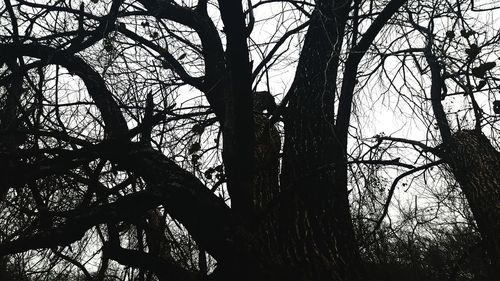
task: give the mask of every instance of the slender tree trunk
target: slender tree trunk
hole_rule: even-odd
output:
[[[23,76],[15,59],[7,61],[7,66],[11,69],[12,73],[11,81],[8,81],[7,88],[7,96],[4,107],[0,111],[0,152],[5,155],[13,152],[22,141],[18,139],[20,135],[15,131],[19,129],[18,112],[18,103],[19,105],[23,89]],[[0,170],[4,172],[6,176],[2,176],[0,180],[0,202],[4,199],[9,187],[8,181],[9,177],[14,177],[18,176],[15,171],[16,160],[8,157],[0,156]]]
[[[453,174],[460,185],[467,199],[482,237],[490,259],[493,276],[493,280],[499,280],[500,276],[500,153],[492,146],[490,142],[481,132],[475,131],[459,131],[453,135],[448,142],[444,145],[444,149],[441,153],[443,158],[450,167]]]

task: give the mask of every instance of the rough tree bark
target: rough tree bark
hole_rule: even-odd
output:
[[[492,272],[497,278],[500,277],[500,168],[500,153],[493,147],[488,139],[480,132],[473,130],[455,132],[448,141],[444,144],[439,154],[446,162],[450,167],[452,172],[466,197],[473,214],[482,237],[489,257],[491,261]]]
[[[336,182],[337,165],[345,165],[339,156],[344,152],[343,145],[338,141],[334,127],[334,104],[337,74],[339,63],[339,55],[342,45],[344,29],[349,11],[350,1],[318,1],[309,26],[293,85],[289,92],[290,99],[285,116],[285,136],[283,166],[281,180],[282,188],[287,199],[283,201],[280,207],[280,232],[279,238],[284,262],[292,267],[288,272],[287,280],[364,280],[360,258],[354,238],[352,222],[350,216],[346,184]]]
[[[466,197],[475,219],[491,262],[491,272],[493,280],[500,278],[500,173],[500,156],[486,136],[480,130],[478,118],[475,130],[464,130],[452,133],[451,129],[441,102],[444,82],[436,56],[432,52],[432,34],[427,34],[427,44],[424,54],[431,71],[432,84],[430,93],[434,116],[443,142],[436,150],[436,155],[442,158],[451,169],[452,174],[460,185],[462,192]]]

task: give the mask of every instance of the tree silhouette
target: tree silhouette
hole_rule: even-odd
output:
[[[452,135],[441,107],[435,102],[443,83],[435,66],[437,54],[432,50],[432,31],[422,30],[405,0],[374,1],[238,1],[230,0],[208,1],[111,0],[30,2],[5,0],[0,13],[0,22],[7,27],[0,32],[1,97],[0,156],[2,207],[0,241],[0,255],[11,257],[39,251],[37,259],[48,262],[43,268],[53,268],[64,262],[78,269],[82,273],[61,269],[61,276],[43,275],[44,279],[83,278],[87,280],[108,280],[120,263],[126,279],[165,280],[369,280],[356,240],[349,200],[349,164],[361,160],[348,156],[350,126],[361,63],[386,27],[406,21],[414,31],[423,33],[429,43],[423,53],[432,75],[432,106],[447,151],[432,150],[448,163],[465,190],[477,190],[489,179],[485,193],[465,193],[485,239],[493,242],[492,262],[499,257],[494,228],[484,230],[484,226],[498,221],[498,212],[487,213],[499,201],[495,173],[498,158],[471,176],[463,151],[489,156],[494,147],[477,144],[471,146],[487,150],[472,150],[450,140],[461,138],[459,133]],[[297,67],[284,95],[277,95],[271,78],[291,63]],[[470,75],[483,78],[494,66],[482,64],[470,69]],[[370,160],[370,164],[410,166],[398,160]],[[470,44],[468,54],[471,61],[478,51]],[[379,135],[379,144],[397,139]],[[425,150],[428,146],[412,142]],[[388,213],[387,202],[382,218]],[[437,164],[429,163],[420,170]]]

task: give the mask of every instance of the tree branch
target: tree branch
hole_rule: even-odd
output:
[[[158,6],[158,1],[148,0],[140,0],[139,2],[144,5],[150,14],[160,19],[167,19],[182,24],[195,30],[201,41],[205,66],[204,88],[204,92],[219,121],[223,125],[225,118],[225,111],[224,90],[226,86],[225,76],[227,75],[225,56],[223,46],[217,28],[209,16],[206,10],[207,6],[204,1],[200,1],[198,6],[194,9],[172,4],[167,1],[162,1],[162,6]]]
[[[251,65],[249,59],[245,20],[241,1],[227,0],[219,0],[221,15],[227,37],[227,63],[229,71],[226,75],[230,84],[224,93],[226,120],[223,125],[224,148],[223,154],[226,171],[228,192],[231,197],[232,208],[246,218],[251,218],[253,200],[251,199],[255,161],[254,159],[255,143],[253,108]]]
[[[438,160],[413,169],[402,174],[396,177],[391,186],[389,190],[389,193],[385,204],[383,210],[382,214],[379,219],[378,219],[374,228],[373,233],[379,228],[383,220],[387,214],[390,203],[396,187],[400,180],[407,176],[419,171],[427,169],[431,167],[439,165],[445,162],[442,160]]]
[[[373,42],[376,37],[388,21],[407,0],[391,0],[384,8],[373,22],[357,44],[351,51],[346,61],[338,108],[338,114],[335,126],[340,143],[344,145],[347,143],[347,138],[350,120],[353,95],[356,84],[356,79],[359,63]]]
[[[34,44],[0,44],[0,58],[17,55],[29,56],[42,60],[45,65],[54,64],[65,67],[69,72],[78,76],[82,79],[90,95],[99,109],[105,123],[105,130],[110,138],[118,138],[125,135],[128,131],[127,124],[116,102],[114,101],[112,93],[108,90],[104,81],[101,76],[82,59],[75,56],[71,53],[61,51],[51,47]]]
[[[173,280],[183,280],[190,281],[201,280],[201,276],[196,272],[189,271],[183,268],[172,259],[161,259],[151,254],[135,250],[125,249],[118,245],[114,245],[110,243],[106,243],[103,249],[104,254],[123,265],[128,266],[151,270],[156,274],[160,281]]]
[[[273,57],[274,55],[290,36],[297,33],[301,30],[305,28],[309,25],[309,21],[307,21],[292,29],[286,32],[278,41],[269,52],[257,66],[253,72],[252,76],[254,80],[260,72]]]
[[[408,164],[402,163],[400,162],[400,158],[395,158],[397,159],[387,160],[358,160],[348,161],[347,164],[362,164],[387,165],[391,165],[398,166],[406,168],[413,169],[415,168],[415,166]]]

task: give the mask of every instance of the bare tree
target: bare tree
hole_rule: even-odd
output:
[[[2,178],[4,224],[13,227],[1,235],[0,254],[5,255],[37,249],[53,249],[55,255],[81,269],[87,279],[104,280],[110,259],[132,269],[140,280],[151,279],[151,271],[158,279],[201,280],[208,269],[203,260],[205,250],[217,261],[217,267],[209,278],[217,280],[366,280],[354,233],[348,199],[348,135],[359,64],[377,36],[406,1],[398,0],[376,3],[369,1],[264,1],[256,3],[229,0],[209,1],[87,1],[79,3],[55,1],[48,3],[6,0],[0,14],[0,22],[8,24],[0,38],[0,60],[2,67],[2,120],[0,124],[1,168],[7,176]],[[263,98],[273,101],[260,109],[256,88],[284,54],[294,54],[295,48],[285,48],[294,37],[302,43],[293,81],[277,107],[268,92]],[[297,15],[294,22],[279,36],[272,36],[265,49],[253,41],[252,29],[262,23],[256,16],[257,8],[280,6],[279,16]],[[198,248],[198,267],[174,255],[171,244],[178,240],[168,236],[167,215],[191,236]],[[99,272],[93,276],[75,257],[69,257],[58,248],[83,239],[100,250]],[[280,133],[276,123],[283,123],[284,144],[280,154]],[[226,189],[230,200],[230,206],[223,200]],[[261,50],[262,57],[257,61],[254,50]],[[197,102],[189,100],[201,95]]]
[[[396,75],[404,78],[405,83],[401,87],[395,82],[390,84],[391,90],[397,91],[400,99],[406,104],[401,111],[411,111],[411,115],[419,119],[427,129],[424,143],[413,139],[379,135],[377,139],[378,145],[382,143],[400,143],[417,152],[417,163],[426,158],[426,163],[401,174],[391,186],[382,214],[378,221],[378,227],[387,213],[391,198],[400,179],[438,164],[458,182],[472,212],[475,222],[483,240],[483,247],[488,253],[492,281],[499,276],[499,237],[500,215],[498,205],[500,198],[497,171],[499,165],[497,136],[498,130],[495,92],[497,87],[496,70],[493,56],[497,49],[498,41],[498,32],[488,21],[491,10],[482,11],[483,15],[474,10],[468,1],[448,2],[432,1],[426,6],[415,5],[406,7],[406,20],[399,25],[401,40],[394,41],[393,46],[389,46],[389,51],[381,52],[381,66],[392,57],[398,61]]]

